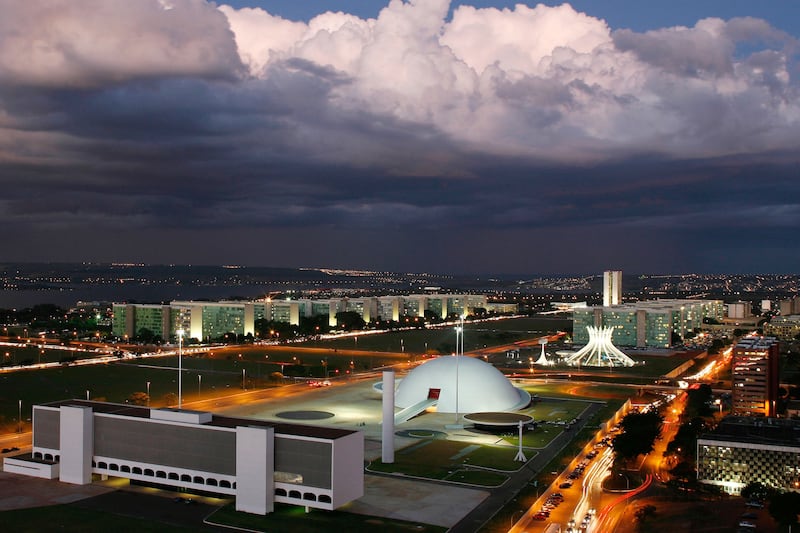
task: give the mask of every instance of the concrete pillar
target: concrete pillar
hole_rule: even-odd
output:
[[[263,515],[274,511],[274,427],[251,427],[237,426],[236,431],[236,477],[237,481],[235,510]]]
[[[382,411],[383,415],[382,430],[382,462],[389,464],[394,462],[394,415],[395,393],[395,375],[394,371],[384,371],[382,385]]]
[[[82,485],[91,484],[91,477],[93,446],[93,413],[91,407],[73,406],[61,406],[60,411],[60,462],[59,481]]]

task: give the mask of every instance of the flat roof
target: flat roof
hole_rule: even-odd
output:
[[[213,414],[210,422],[195,425],[202,426],[211,426],[229,428],[241,426],[271,427],[275,429],[276,434],[290,435],[333,440],[356,433],[359,431],[319,426],[285,423],[246,418],[221,416]],[[50,407],[73,406],[91,407],[94,412],[139,418],[151,419],[150,411],[158,409],[142,406],[137,406],[78,399],[68,399],[38,405]],[[183,410],[195,413],[199,411]],[[175,411],[178,409],[169,408]]]
[[[756,444],[794,446],[800,446],[800,421],[789,419],[782,419],[762,417],[728,416],[722,420],[714,431],[699,436],[699,440],[730,441]]]

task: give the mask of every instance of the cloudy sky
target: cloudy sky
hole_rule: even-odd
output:
[[[242,1],[216,4],[198,0],[0,0],[0,213],[3,261],[108,261],[350,268],[471,273],[590,273],[613,267],[641,273],[708,272],[799,272],[800,268],[800,8],[795,0],[766,2],[644,2],[629,0],[528,5],[500,1]]]

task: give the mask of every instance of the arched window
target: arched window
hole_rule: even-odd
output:
[[[316,501],[316,495],[312,493],[304,493],[303,498],[305,500]]]
[[[168,474],[168,478],[171,480],[177,480],[179,479],[179,475],[177,473],[171,472]]]
[[[331,500],[330,496],[326,495],[320,495],[318,499],[319,502],[324,503],[331,503],[332,500]]]
[[[276,496],[283,496],[283,497],[287,496],[287,492],[285,489],[281,488],[276,488],[275,493]]]

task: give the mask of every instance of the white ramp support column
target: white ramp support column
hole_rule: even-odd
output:
[[[274,427],[253,427],[237,426],[236,431],[236,510],[256,514],[264,515],[274,510]]]
[[[523,422],[519,420],[518,424],[519,432],[519,443],[518,452],[515,458],[515,461],[522,462],[527,462],[527,459],[523,452],[523,446],[522,442],[523,438]]]
[[[394,443],[394,427],[395,383],[395,375],[394,371],[383,371],[382,392],[382,462],[388,464],[394,463],[395,456]]]
[[[60,443],[60,463],[59,480],[63,482],[81,485],[90,484],[92,479],[91,472],[92,467],[91,463],[93,452],[93,412],[91,407],[75,406],[60,406],[60,429],[59,433]]]

